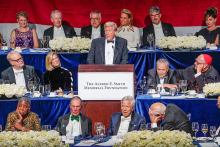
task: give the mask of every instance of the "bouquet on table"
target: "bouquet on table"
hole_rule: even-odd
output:
[[[24,147],[26,146],[31,147],[60,147],[67,146],[69,145],[64,145],[61,140],[61,138],[59,135],[59,133],[53,130],[51,131],[39,131],[19,132],[14,132],[8,131],[10,132],[5,132],[5,131],[0,133],[0,146],[3,147],[15,147],[13,146]]]
[[[7,97],[8,98],[10,98],[14,96],[20,97],[24,95],[27,91],[25,87],[16,85],[17,84],[0,84],[0,96],[3,95]]]
[[[189,49],[193,50],[197,49],[201,49],[205,47],[206,47],[206,39],[205,41],[204,37],[200,36],[196,37],[198,36],[180,36],[174,37],[176,36],[172,36],[168,37],[164,37],[159,40],[156,45],[160,48],[165,49],[169,49],[173,50],[178,49]]]
[[[61,38],[56,38],[52,40],[49,41],[49,45],[52,50],[59,51],[66,51],[81,52],[85,52],[89,50],[91,46],[91,39],[87,38],[75,37],[71,38],[59,37]]]
[[[176,131],[170,131],[167,130],[163,131],[159,131],[155,132],[151,131],[136,131],[128,132],[123,138],[122,142],[120,142],[114,145],[116,147],[136,147],[153,146],[157,147],[161,146],[168,147],[193,147],[193,141],[191,135],[184,132]]]
[[[203,86],[203,91],[205,94],[205,95],[209,96],[220,95],[220,82],[216,83],[211,83],[205,84],[204,88]]]

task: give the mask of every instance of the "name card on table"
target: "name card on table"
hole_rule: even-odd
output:
[[[133,72],[79,72],[78,77],[78,95],[84,100],[120,100],[125,96],[134,96],[134,76]]]

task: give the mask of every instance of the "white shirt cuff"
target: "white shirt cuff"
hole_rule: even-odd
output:
[[[196,78],[201,75],[201,72],[200,72],[196,74],[193,76]]]
[[[151,128],[157,128],[157,123],[151,123]]]

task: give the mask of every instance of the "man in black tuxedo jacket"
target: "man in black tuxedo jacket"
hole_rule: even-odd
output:
[[[67,26],[62,24],[62,13],[58,10],[53,10],[51,13],[51,22],[53,23],[53,27],[51,27],[45,30],[43,36],[50,36],[50,39],[57,38],[57,37],[61,37],[72,38],[74,36],[76,36],[76,32],[75,32],[74,28]]]
[[[149,15],[152,22],[151,24],[144,28],[143,29],[143,45],[149,45],[149,43],[147,39],[150,34],[152,34],[154,39],[154,43],[161,38],[165,36],[176,36],[175,30],[174,29],[172,25],[172,24],[162,22],[161,20],[161,16],[162,16],[160,12],[160,8],[157,6],[152,6],[149,10]]]
[[[156,130],[155,131],[159,129],[159,126],[163,128],[163,130],[177,130],[184,131],[188,133],[192,134],[191,124],[185,112],[182,110],[177,106],[173,104],[168,104],[166,107],[164,104],[157,102],[158,103],[154,103],[150,106],[149,111],[148,111],[151,122],[151,126],[152,130]]]
[[[104,37],[104,25],[101,24],[101,12],[100,12],[96,10],[95,11],[91,11],[90,14],[90,19],[91,25],[83,27],[82,29],[81,27],[81,36],[84,37],[92,39],[95,39],[100,37]]]
[[[80,113],[82,106],[82,101],[80,97],[76,96],[75,96],[71,99],[70,104],[70,113],[60,117],[58,120],[56,127],[57,127],[61,135],[72,136],[77,136],[82,135],[83,137],[90,136],[92,132],[92,124],[90,119],[84,115]]]
[[[95,39],[92,41],[91,48],[88,54],[87,61],[90,64],[104,64],[108,65],[119,64],[126,64],[128,61],[128,55],[127,40],[126,40],[122,38],[114,36],[116,35],[117,27],[116,23],[112,22],[106,22],[104,26],[105,34],[105,38],[103,37]]]

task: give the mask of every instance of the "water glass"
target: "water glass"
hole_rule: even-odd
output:
[[[175,96],[176,94],[176,88],[171,88],[170,90],[170,94],[171,96]]]
[[[201,129],[204,135],[205,138],[208,131],[208,124],[202,124],[201,127]]]
[[[42,125],[42,130],[49,131],[51,130],[51,125]]]
[[[199,130],[199,123],[197,122],[192,122],[192,129],[194,133],[195,131],[195,138],[196,136],[196,135]]]
[[[214,138],[216,134],[216,127],[214,126],[210,126],[209,132],[211,137]]]
[[[51,89],[51,88],[50,84],[48,84],[44,86],[44,90],[46,95],[50,95]]]
[[[138,83],[139,86],[141,90],[142,94],[145,94],[146,84],[147,83],[143,80],[140,80]]]
[[[42,43],[44,48],[49,48],[49,46],[50,36],[43,36]]]
[[[94,126],[96,133],[97,136],[104,136],[105,134],[105,127],[103,123],[101,122],[95,122]]]
[[[39,85],[39,91],[41,94],[42,97],[45,93],[44,86],[44,85]]]
[[[179,88],[181,89],[182,93],[185,93],[187,90],[187,80],[180,80],[179,83]]]

